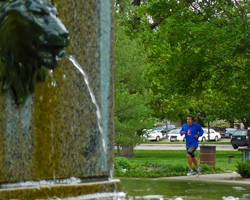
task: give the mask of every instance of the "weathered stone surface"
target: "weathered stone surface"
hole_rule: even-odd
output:
[[[117,180],[97,182],[99,181],[90,183],[68,184],[49,185],[35,186],[17,187],[10,189],[1,189],[0,192],[0,196],[1,200],[19,199],[30,200],[48,199],[48,197],[53,197],[53,199],[56,197],[61,198],[78,197],[80,200],[80,196],[97,193],[110,193],[116,191],[120,191],[121,189],[119,180],[115,179]]]
[[[16,106],[13,93],[10,91],[0,95],[0,110],[1,114],[0,119],[0,182],[16,182],[22,180],[60,179],[74,176],[85,179],[104,178],[109,176],[113,163],[114,116],[113,115],[113,88],[114,46],[113,42],[114,32],[114,19],[113,0],[109,1],[98,0],[94,1],[80,0],[54,0],[56,6],[59,12],[59,17],[69,31],[71,38],[71,42],[66,51],[69,55],[73,55],[82,66],[88,75],[90,84],[101,110],[102,117],[103,133],[100,133],[97,122],[96,106],[92,103],[90,95],[83,78],[79,71],[66,59],[61,60],[57,69],[49,73],[47,80],[37,86],[35,93],[28,98],[26,103],[22,106]]]

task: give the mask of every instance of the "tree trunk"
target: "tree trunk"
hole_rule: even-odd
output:
[[[250,128],[250,120],[248,119],[243,119],[242,122],[244,124],[244,128],[247,129],[248,129],[249,126]]]
[[[124,10],[124,1],[122,0],[117,0],[117,4],[118,3],[120,7],[120,10],[123,14]]]
[[[197,125],[198,123],[201,127],[205,127],[205,125],[203,121],[201,120],[199,116],[197,118]]]
[[[117,156],[120,156],[120,145],[117,145]]]
[[[168,119],[166,119],[166,136],[167,136],[169,131],[168,128]]]
[[[230,128],[234,128],[234,120],[228,120],[229,124],[230,124]]]
[[[136,11],[134,14],[134,21],[133,28],[135,31],[136,29],[138,33],[139,31],[139,26],[140,18],[138,18]],[[133,6],[140,6],[141,0],[134,0],[133,4],[135,5]]]
[[[183,114],[178,114],[179,119],[180,118],[182,126],[183,125],[186,123],[187,123],[187,118],[182,115]]]
[[[133,153],[134,147],[132,146],[125,146],[127,147],[122,147],[121,156],[124,157],[135,157],[134,152]]]

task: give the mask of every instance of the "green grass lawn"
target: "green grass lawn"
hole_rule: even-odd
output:
[[[186,155],[186,151],[184,150],[134,150],[135,157],[133,158],[127,158],[131,164],[140,165],[147,163],[149,164],[151,163],[155,165],[179,165],[188,166]],[[236,167],[237,161],[241,161],[241,152],[235,151],[216,151],[216,168],[220,168],[222,170],[228,171],[232,171],[236,170]],[[236,155],[234,156],[236,157],[232,158],[232,163],[228,163],[228,155]],[[196,151],[196,156],[198,156],[198,164],[200,161],[199,150]],[[115,151],[115,157],[117,154],[116,149]]]

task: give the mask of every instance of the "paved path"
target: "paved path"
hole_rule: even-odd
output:
[[[206,181],[221,182],[225,183],[242,184],[246,184],[250,185],[250,179],[240,180],[230,180],[230,178],[236,178],[241,176],[235,172],[231,173],[224,173],[212,174],[208,174],[202,175],[202,174],[198,177],[195,175],[189,176],[185,176],[167,177],[163,177],[159,179],[179,180],[196,181]]]
[[[146,150],[186,150],[185,144],[140,144],[135,147],[135,149]],[[239,151],[234,149],[233,149],[232,145],[222,144],[217,144],[219,145],[215,145],[216,146],[216,150],[232,150]],[[212,147],[214,144],[211,144]],[[199,151],[199,148],[198,149]]]

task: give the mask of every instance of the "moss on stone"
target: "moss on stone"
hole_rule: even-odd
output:
[[[46,186],[42,186],[39,188],[35,187],[31,187],[6,189],[0,189],[0,200],[19,199],[27,199],[31,200],[40,199],[45,199],[55,197],[63,198],[80,196],[83,195],[97,193],[112,192],[117,191],[117,192],[121,191],[120,181],[115,180],[117,181],[107,181],[92,183],[69,184],[62,184]]]

